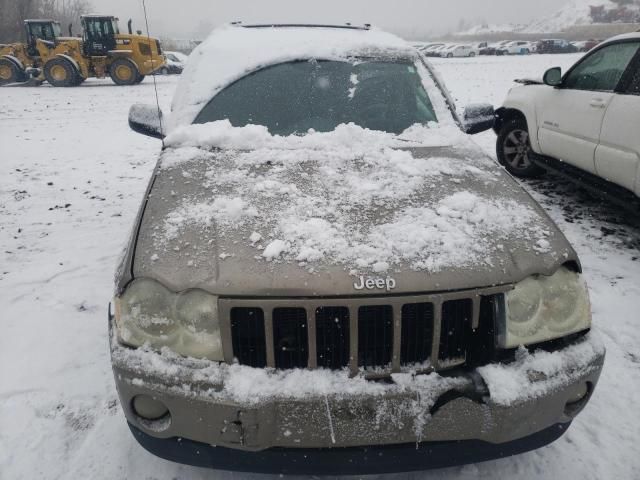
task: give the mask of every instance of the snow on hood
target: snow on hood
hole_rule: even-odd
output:
[[[343,60],[357,56],[379,56],[383,54],[412,58],[417,55],[416,51],[402,39],[391,34],[374,29],[368,30],[328,28],[245,28],[237,26],[225,26],[215,30],[189,57],[189,61],[176,90],[169,119],[169,131],[178,126],[191,124],[200,111],[212,97],[229,84],[252,72],[270,65],[289,61],[310,59]]]
[[[232,286],[231,273],[251,270],[255,282],[279,266],[281,283],[303,271],[306,275],[339,270],[351,276],[362,274],[431,273],[454,270],[480,284],[494,284],[498,280],[470,278],[469,272],[503,271],[517,259],[527,258],[525,264],[555,262],[572,254],[564,238],[530,198],[489,159],[477,153],[477,148],[460,133],[443,128],[413,127],[400,136],[368,131],[352,124],[339,126],[334,132],[285,137],[271,136],[263,126],[233,128],[225,121],[183,128],[167,139],[168,148],[163,155],[141,231],[137,256],[136,273],[183,285],[183,278],[198,279],[197,269]],[[209,265],[215,256],[217,265]]]

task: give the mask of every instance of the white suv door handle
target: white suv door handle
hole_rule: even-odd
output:
[[[590,103],[590,106],[594,108],[598,108],[602,109],[606,107],[606,103],[603,99],[599,98],[593,98]]]

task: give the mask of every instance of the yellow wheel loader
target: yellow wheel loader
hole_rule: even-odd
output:
[[[47,36],[39,34],[37,21],[26,21],[27,35],[27,45],[15,44],[0,49],[0,82],[21,81],[32,75],[40,80],[46,79],[53,87],[68,87],[78,85],[90,77],[105,78],[108,74],[117,85],[131,85],[139,83],[148,75],[162,68],[166,63],[159,40],[140,35],[134,35],[131,31],[131,22],[129,22],[129,34],[119,34],[118,19],[111,16],[87,15],[81,17],[83,37],[61,37],[59,24],[51,21]]]
[[[41,51],[47,56],[50,50],[60,38],[60,23],[47,19],[42,20],[25,20],[24,25],[27,42],[4,45],[0,45],[0,85],[26,81],[32,74],[39,75],[38,69],[42,64]]]

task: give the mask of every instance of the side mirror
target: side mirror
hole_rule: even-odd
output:
[[[489,104],[475,104],[465,107],[463,115],[463,125],[465,132],[471,135],[483,132],[493,128],[495,121],[495,111],[493,106]]]
[[[134,104],[130,108],[128,121],[130,128],[134,131],[143,135],[155,138],[162,139],[165,137],[162,120],[163,116],[162,111],[158,109],[156,105]]]
[[[562,71],[560,67],[555,67],[546,71],[543,77],[544,84],[554,87],[560,86],[562,83]]]

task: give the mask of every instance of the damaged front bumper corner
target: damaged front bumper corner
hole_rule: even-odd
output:
[[[599,378],[604,359],[604,348],[592,333],[559,352],[520,353],[512,365],[492,365],[454,376],[394,374],[390,383],[367,382],[363,379],[348,379],[348,372],[308,371],[276,372],[182,358],[167,352],[160,353],[122,347],[111,334],[112,362],[119,396],[126,417],[135,436],[144,447],[161,457],[180,462],[220,469],[269,473],[322,474],[358,474],[409,471],[486,460],[537,448],[558,438],[587,403]],[[136,408],[136,399],[146,399],[166,409],[166,414],[155,420],[142,418]],[[351,381],[363,388],[352,388]]]

